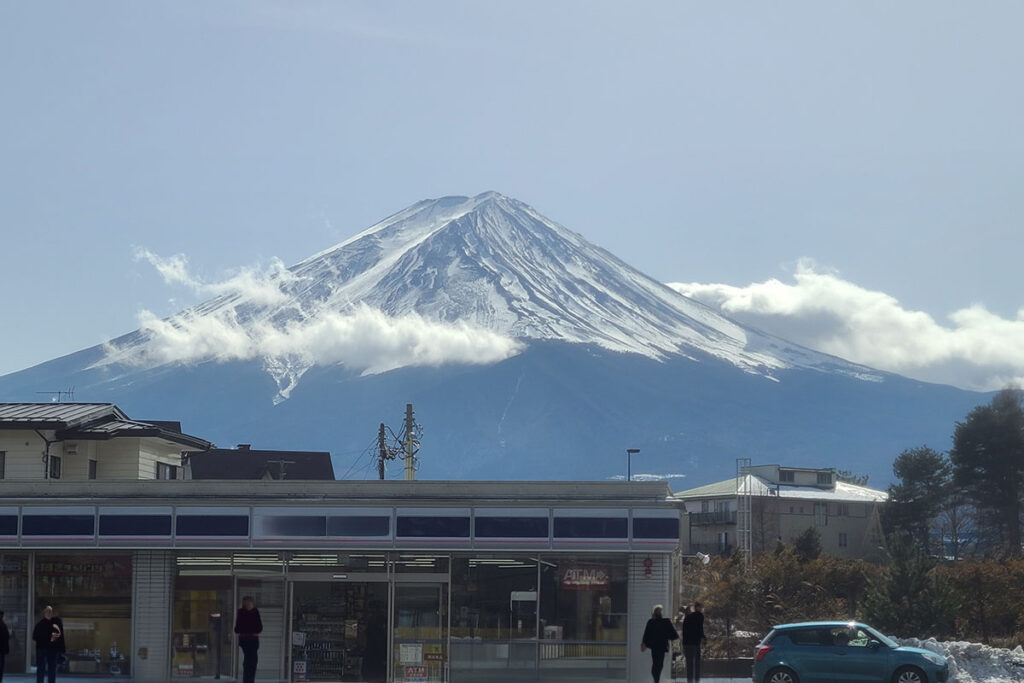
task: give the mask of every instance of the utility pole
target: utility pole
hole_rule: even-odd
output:
[[[407,404],[406,408],[405,427],[405,480],[410,481],[415,480],[415,424],[413,418],[413,408],[412,404]]]
[[[387,445],[385,432],[386,428],[384,423],[380,423],[378,438],[379,453],[378,462],[378,471],[380,480],[385,480],[385,461],[394,457],[391,453]]]

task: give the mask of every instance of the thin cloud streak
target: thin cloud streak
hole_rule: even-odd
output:
[[[859,286],[806,260],[800,262],[791,285],[775,279],[742,287],[707,283],[667,283],[679,292],[719,310],[737,320],[802,345],[855,362],[925,381],[943,383],[980,391],[996,390],[1011,384],[1024,384],[1024,307],[1014,319],[1001,318],[978,304],[950,313],[947,324],[940,324],[929,314],[904,308],[893,296]]]

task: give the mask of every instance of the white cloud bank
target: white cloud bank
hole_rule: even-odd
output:
[[[187,259],[181,254],[165,259],[140,249],[136,256],[152,264],[168,284],[183,284],[198,294],[224,297],[214,308],[201,307],[164,319],[145,309],[139,313],[139,325],[146,339],[145,344],[108,348],[105,361],[150,366],[176,362],[190,364],[211,361],[287,359],[287,366],[299,374],[312,365],[342,364],[369,375],[407,366],[435,366],[450,363],[486,364],[501,361],[520,352],[523,346],[514,339],[464,324],[446,324],[430,321],[415,314],[393,317],[364,305],[347,306],[343,312],[321,305],[310,311],[298,308],[286,288],[299,280],[276,260],[268,269],[244,269],[225,281],[209,284],[201,282],[189,272]]]
[[[1004,319],[978,304],[950,313],[947,324],[941,324],[926,312],[907,310],[891,295],[867,289],[817,268],[811,261],[800,262],[791,285],[775,279],[740,287],[722,284],[668,283],[677,291],[717,309],[739,321],[801,345],[869,366],[925,381],[949,384],[972,390],[995,390],[1011,384],[1024,385],[1024,307],[1014,319]]]

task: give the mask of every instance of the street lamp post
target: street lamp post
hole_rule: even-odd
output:
[[[627,482],[631,481],[631,456],[640,452],[640,449],[634,448],[626,448],[627,458]]]

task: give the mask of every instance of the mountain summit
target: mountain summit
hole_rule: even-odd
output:
[[[472,197],[455,196],[421,201],[335,246],[312,256],[273,279],[274,297],[236,293],[215,298],[170,321],[176,333],[196,326],[197,319],[215,319],[253,339],[265,366],[279,384],[279,400],[288,396],[306,370],[322,361],[298,345],[259,344],[259,339],[296,329],[326,315],[354,315],[370,309],[397,320],[411,315],[438,325],[460,325],[468,334],[488,332],[510,340],[503,351],[483,355],[481,362],[496,362],[521,350],[523,343],[540,340],[595,345],[611,351],[639,354],[659,361],[671,356],[719,358],[747,372],[774,377],[778,371],[797,366],[875,379],[871,370],[814,352],[737,324],[709,308],[674,291],[542,215],[528,205],[492,191]],[[143,358],[154,341],[154,330],[115,343],[107,362]],[[377,370],[420,364],[438,364],[437,356],[424,359],[395,360],[373,366]],[[330,359],[346,363],[342,356]]]
[[[331,450],[341,479],[375,476],[379,424],[396,424],[408,402],[425,428],[420,455],[420,477],[431,479],[608,479],[626,474],[625,448],[641,450],[633,464],[640,477],[687,478],[684,487],[721,479],[735,472],[737,457],[801,467],[849,467],[883,485],[891,475],[892,458],[907,447],[948,441],[951,425],[984,399],[975,393],[909,380],[817,353],[740,325],[670,289],[514,199],[492,192],[422,201],[289,268],[279,265],[262,275],[247,272],[209,289],[219,295],[167,319],[143,315],[141,329],[110,342],[0,378],[0,400],[26,401],[53,387],[74,387],[79,400],[114,402],[131,413],[177,419],[214,443],[256,443],[262,449]]]

